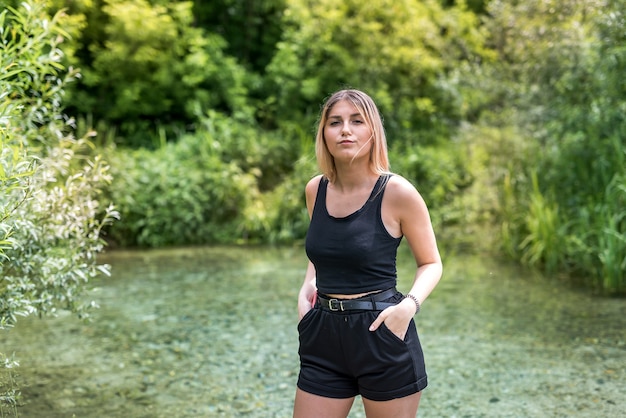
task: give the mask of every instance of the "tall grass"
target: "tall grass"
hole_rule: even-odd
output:
[[[597,224],[598,234],[597,238],[598,256],[600,264],[600,287],[611,293],[626,289],[626,177],[616,176],[606,189],[605,199],[598,209]]]
[[[571,209],[570,213],[575,220],[568,232],[570,242],[575,243],[575,249],[571,251],[571,256],[575,257],[575,261],[578,271],[589,276],[594,286],[609,294],[626,294],[626,150],[621,141],[616,135],[606,141],[607,152],[598,158],[594,169],[597,185],[597,193],[591,196],[581,210]],[[575,217],[576,213],[580,212],[581,216]],[[598,181],[598,179],[609,179],[605,181]],[[577,239],[572,237],[582,237],[585,239]],[[601,187],[602,182],[605,186]]]
[[[527,234],[519,245],[522,254],[520,259],[526,264],[532,266],[542,265],[548,273],[556,273],[564,254],[563,247],[564,239],[564,229],[559,218],[559,206],[540,191],[536,173],[531,173],[532,189],[529,197],[529,207],[524,218]]]
[[[619,139],[614,139],[607,144],[611,152],[596,156],[604,159],[594,165],[598,168],[592,170],[572,158],[568,165],[570,170],[566,179],[560,178],[561,184],[544,172],[541,177],[536,168],[528,169],[532,173],[528,177],[519,174],[519,168],[511,167],[504,180],[501,192],[502,246],[507,253],[527,265],[540,268],[546,272],[569,277],[605,294],[626,294],[626,157],[626,152]],[[569,182],[586,180],[577,194]],[[610,172],[612,177],[606,186],[601,187]]]
[[[11,417],[17,417],[18,413],[17,409],[21,395],[17,388],[14,378],[13,369],[19,365],[14,359],[5,357],[1,352],[0,354],[0,418]]]

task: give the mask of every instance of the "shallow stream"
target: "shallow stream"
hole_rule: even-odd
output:
[[[211,247],[142,251],[114,251],[101,258],[113,267],[113,277],[100,280],[88,295],[101,306],[87,323],[63,312],[57,318],[29,318],[20,320],[15,329],[1,334],[0,353],[14,353],[20,364],[13,376],[22,393],[19,408],[0,407],[0,417],[71,418],[134,417],[290,417],[297,371],[296,296],[307,264],[301,248],[243,248]],[[626,300],[596,297],[504,263],[477,256],[446,256],[444,277],[416,319],[427,362],[429,385],[422,398],[418,417],[624,417],[626,409]],[[414,266],[404,246],[399,258],[400,291],[408,288]],[[358,398],[349,417],[365,417]]]

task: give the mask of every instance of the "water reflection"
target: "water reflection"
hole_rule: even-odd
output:
[[[91,296],[102,306],[87,325],[67,314],[60,318],[22,320],[14,331],[3,334],[2,352],[15,352],[21,363],[18,379],[22,386],[24,404],[18,411],[23,417],[202,417],[290,417],[297,370],[296,297],[306,265],[302,249],[234,248],[223,247],[110,253],[104,261],[113,264],[113,277],[101,282]],[[446,258],[444,278],[416,319],[427,359],[430,385],[423,397],[419,417],[622,417],[626,372],[624,331],[626,324],[626,300],[595,298],[488,258],[459,256]],[[408,289],[413,264],[404,247],[399,259],[400,289]],[[350,417],[365,416],[356,403]]]

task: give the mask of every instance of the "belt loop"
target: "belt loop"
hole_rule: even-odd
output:
[[[374,296],[372,295],[370,295],[370,298],[372,305],[374,311],[378,310],[376,308],[376,301],[374,300]]]

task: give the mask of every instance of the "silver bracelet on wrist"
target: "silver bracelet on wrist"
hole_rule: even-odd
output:
[[[420,302],[419,301],[416,296],[413,295],[409,293],[407,294],[406,294],[405,298],[409,298],[413,300],[413,301],[416,305],[416,310],[415,314],[417,314],[420,312],[421,306]]]

